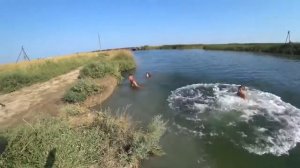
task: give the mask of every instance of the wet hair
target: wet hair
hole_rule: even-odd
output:
[[[240,90],[244,90],[245,88],[245,86],[244,85],[240,85],[238,88],[239,92]]]
[[[146,76],[149,77],[151,77],[151,74],[148,72],[146,72]]]

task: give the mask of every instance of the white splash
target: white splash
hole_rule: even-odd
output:
[[[288,154],[289,150],[295,147],[300,140],[300,110],[290,104],[283,101],[276,95],[251,88],[247,88],[247,100],[242,99],[236,95],[238,85],[230,84],[220,84],[196,84],[190,85],[177,89],[171,93],[168,99],[169,105],[177,114],[175,118],[176,125],[196,134],[211,136],[220,136],[224,134],[231,141],[249,151],[260,155],[265,154],[271,154],[279,156],[283,154]]]

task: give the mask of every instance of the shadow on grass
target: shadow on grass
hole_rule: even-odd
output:
[[[49,151],[46,163],[44,167],[45,168],[52,168],[54,164],[56,155],[56,148],[52,149],[51,151]]]
[[[4,152],[8,143],[8,142],[6,138],[2,136],[0,136],[0,155]]]

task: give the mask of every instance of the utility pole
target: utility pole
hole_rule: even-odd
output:
[[[291,43],[290,36],[290,31],[288,31],[286,39],[285,44],[290,44]]]
[[[101,42],[99,33],[98,32],[98,37],[99,47],[99,51],[101,51]]]
[[[291,39],[290,31],[288,31],[285,43],[285,46],[287,46],[291,55],[294,55],[294,51],[293,42],[292,44],[290,37]]]
[[[16,64],[18,62],[22,54],[23,59],[29,61],[30,61],[30,59],[24,49],[23,45],[22,44],[21,50],[18,57],[16,61]]]

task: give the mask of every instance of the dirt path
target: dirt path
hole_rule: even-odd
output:
[[[0,108],[0,128],[12,126],[24,122],[23,120],[29,121],[38,116],[46,114],[54,115],[58,115],[58,109],[62,103],[61,99],[67,89],[77,80],[79,73],[79,68],[66,74],[59,76],[48,81],[47,82],[35,84],[31,86],[23,88],[17,91],[8,94],[0,95],[0,102],[6,106]]]
[[[62,98],[65,92],[78,78],[79,73],[80,69],[77,69],[66,74],[59,76],[48,81],[47,82],[35,84],[31,86],[23,88],[17,91],[8,94],[0,95],[0,102],[6,106],[0,106],[0,129],[17,125],[26,121],[31,121],[35,119],[40,117],[51,116],[58,116],[61,106],[64,105]],[[101,103],[107,99],[113,92],[117,85],[117,79],[111,76],[106,77],[95,81],[106,89],[99,94],[90,97],[82,104],[87,107],[91,107]]]

